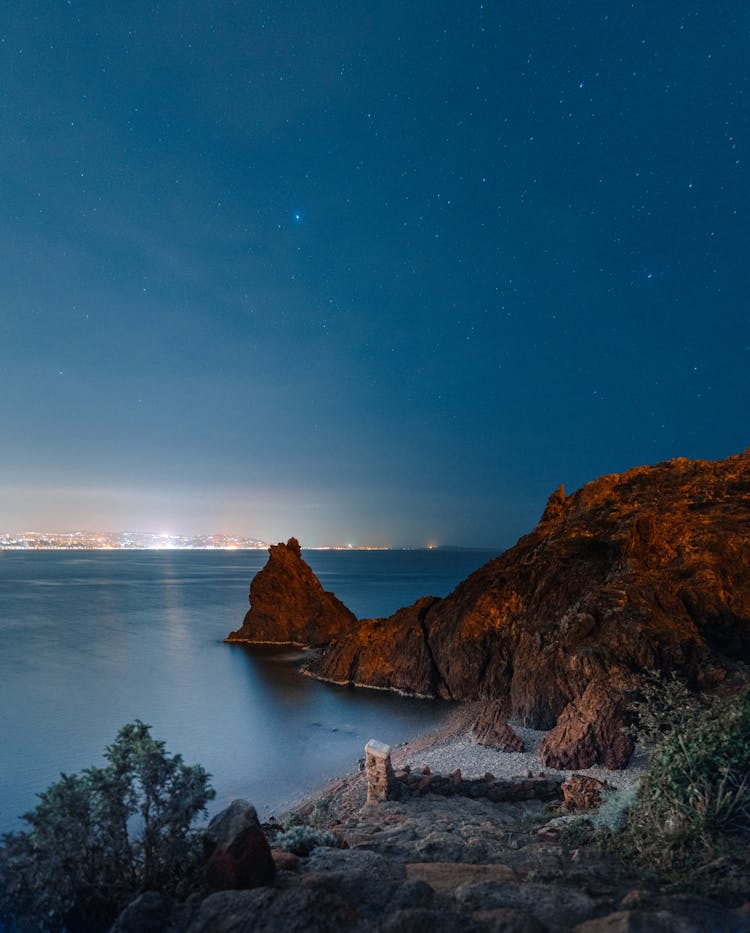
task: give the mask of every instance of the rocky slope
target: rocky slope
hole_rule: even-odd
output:
[[[539,799],[514,802],[431,793],[366,808],[333,825],[339,848],[318,847],[302,857],[275,850],[276,876],[248,884],[228,884],[223,891],[196,893],[185,902],[175,902],[155,892],[147,892],[125,909],[111,933],[131,933],[135,930],[165,930],[174,933],[249,933],[260,930],[270,933],[351,931],[355,933],[498,933],[607,933],[630,930],[663,933],[746,933],[750,928],[748,908],[725,906],[703,896],[667,894],[653,874],[638,871],[592,846],[578,848],[567,840],[560,818],[550,822]],[[239,837],[227,848],[245,856]],[[739,888],[733,902],[741,904],[746,885]]]
[[[325,646],[309,667],[311,674],[334,682],[373,686],[456,700],[490,698],[511,717],[535,728],[552,729],[539,755],[545,765],[562,768],[583,768],[596,763],[623,768],[633,747],[621,731],[629,701],[646,669],[675,670],[694,688],[713,688],[745,677],[750,655],[750,449],[720,462],[676,460],[598,478],[568,497],[561,488],[552,495],[537,527],[512,548],[474,573],[443,600],[427,597],[385,619],[364,620],[355,625],[334,612],[303,614],[309,638],[293,638]],[[286,593],[278,624],[270,602],[258,617],[264,640],[283,641],[290,630],[286,607],[289,600],[304,608],[308,586],[297,591],[301,559],[296,552],[275,579],[275,591]]]

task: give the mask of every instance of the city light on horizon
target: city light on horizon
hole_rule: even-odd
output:
[[[0,532],[0,551],[19,550],[148,550],[155,551],[178,550],[222,550],[227,551],[250,550],[265,550],[274,543],[239,535],[213,534],[197,535],[175,535],[167,533],[137,532],[91,532],[85,531],[55,532],[27,531],[18,532]],[[347,550],[370,551],[435,549],[440,546],[433,543],[422,546],[337,543],[308,545],[302,544],[303,550]]]

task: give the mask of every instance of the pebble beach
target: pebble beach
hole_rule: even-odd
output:
[[[392,748],[392,764],[395,769],[409,768],[414,771],[427,768],[434,774],[448,775],[459,769],[463,778],[470,779],[480,778],[489,773],[497,780],[544,776],[562,781],[573,773],[588,775],[619,789],[637,786],[648,764],[648,755],[638,747],[626,770],[613,770],[598,766],[573,771],[544,768],[535,753],[547,732],[527,728],[512,719],[509,723],[524,742],[525,748],[523,752],[505,752],[479,745],[471,736],[471,728],[480,708],[480,702],[460,705],[441,729],[419,736]],[[306,796],[305,800],[290,807],[290,811],[304,813],[312,808],[316,800],[325,799],[332,805],[332,811],[343,817],[356,811],[364,801],[364,774],[356,772],[344,775]],[[387,735],[373,735],[372,738],[389,744]]]
[[[612,770],[598,766],[572,771],[565,771],[543,768],[535,753],[547,732],[527,728],[512,719],[509,724],[524,741],[525,749],[521,752],[505,752],[482,746],[474,741],[470,730],[479,708],[479,704],[468,704],[458,710],[445,727],[434,733],[419,737],[394,749],[392,758],[395,767],[418,769],[426,766],[433,772],[447,774],[459,769],[465,779],[479,778],[489,772],[499,779],[544,775],[562,780],[573,773],[589,775],[614,787],[621,788],[637,785],[648,763],[648,755],[638,747],[627,768],[622,770]]]
[[[393,757],[394,763],[416,769],[426,766],[432,771],[447,774],[459,769],[463,777],[470,779],[481,777],[489,772],[499,779],[545,775],[552,778],[559,776],[560,780],[574,773],[588,775],[618,788],[632,786],[638,783],[646,767],[648,757],[642,752],[637,752],[626,769],[616,771],[597,766],[575,771],[561,771],[542,767],[536,755],[536,750],[547,733],[526,728],[517,723],[511,722],[514,731],[524,740],[525,748],[524,752],[505,752],[477,745],[468,733],[438,742],[422,750],[412,750],[408,745],[398,749]]]

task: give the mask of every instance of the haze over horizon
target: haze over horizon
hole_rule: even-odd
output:
[[[307,547],[326,544],[510,546],[536,523],[551,492],[562,482],[569,493],[597,476],[679,456],[718,460],[749,446],[750,358],[749,10],[734,4],[632,2],[607,10],[597,3],[391,3],[359,8],[337,3],[238,4],[228,0],[116,4],[7,0],[0,15],[0,204],[0,381],[0,529],[151,529],[178,534],[229,532],[274,542],[296,535]]]

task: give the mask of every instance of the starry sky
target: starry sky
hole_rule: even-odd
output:
[[[677,456],[719,459],[750,445],[750,119],[750,6],[726,0],[427,2],[164,0],[3,0],[0,26],[0,530],[135,529],[175,533],[232,532],[274,541],[296,534],[305,545],[352,544],[508,546],[535,524],[551,491],[563,481],[569,492],[599,475]]]

